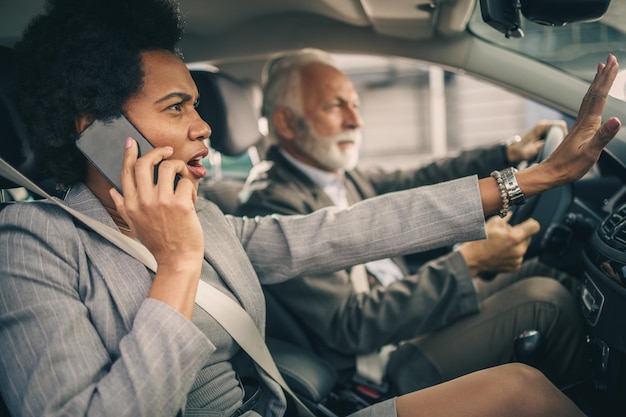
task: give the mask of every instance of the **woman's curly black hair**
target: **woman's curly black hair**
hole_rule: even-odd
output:
[[[48,0],[45,11],[33,19],[16,46],[16,69],[13,92],[16,105],[28,128],[30,144],[40,169],[61,184],[70,185],[84,179],[86,161],[75,145],[77,134],[75,121],[81,116],[89,116],[98,119],[110,118],[121,111],[125,102],[142,88],[143,73],[140,56],[141,51],[164,49],[179,54],[176,46],[183,33],[183,22],[176,0]]]

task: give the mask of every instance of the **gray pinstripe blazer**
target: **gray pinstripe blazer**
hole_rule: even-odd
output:
[[[195,311],[192,323],[164,304],[146,297],[152,280],[149,271],[140,263],[74,221],[65,212],[47,203],[26,203],[0,210],[0,392],[13,416],[75,415],[122,416],[173,416],[186,407],[207,408],[207,415],[229,415],[240,405],[241,393],[236,375],[257,374],[269,390],[258,410],[262,416],[281,415],[286,403],[280,389],[254,367],[217,323],[200,311]],[[330,208],[305,216],[238,218],[223,215],[215,205],[200,199],[196,207],[204,230],[206,258],[202,277],[242,303],[263,333],[265,322],[264,303],[259,283],[276,283],[301,274],[333,271],[374,259],[412,253],[465,240],[484,238],[484,220],[475,177],[374,198],[345,210]],[[65,200],[70,206],[108,225],[115,226],[103,207],[88,189],[81,185],[74,187]]]

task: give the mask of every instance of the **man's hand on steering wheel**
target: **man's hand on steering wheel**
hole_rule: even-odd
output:
[[[541,195],[535,196],[528,199],[525,205],[510,208],[512,213],[509,223],[514,226],[532,218],[539,222],[540,231],[533,236],[524,258],[530,258],[539,254],[541,250],[541,243],[551,224],[559,221],[565,216],[574,196],[572,183],[549,190]],[[538,163],[547,158],[560,144],[567,133],[567,127],[564,121],[541,121],[526,136],[530,137],[528,143],[532,144],[539,141],[532,141],[533,131],[542,133],[541,145],[538,152],[529,163],[531,164]]]
[[[545,143],[544,139],[548,131],[555,126],[562,128],[564,136],[568,132],[567,125],[564,120],[541,120],[531,129],[522,136],[517,136],[516,139],[509,144],[506,149],[508,162],[512,165],[517,165],[524,160],[530,162],[535,159],[543,147]]]

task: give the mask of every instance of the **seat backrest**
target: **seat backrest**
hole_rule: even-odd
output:
[[[233,156],[241,154],[251,147],[257,145],[263,137],[258,128],[261,102],[260,97],[254,97],[255,92],[248,82],[238,80],[215,69],[195,67],[190,70],[200,93],[199,113],[212,127],[211,147],[226,155]],[[264,288],[266,301],[267,317],[266,336],[292,343],[313,353],[313,347],[301,326],[281,304],[275,299],[270,290]],[[237,196],[243,185],[243,181],[221,179],[201,185],[199,191],[204,197],[215,202],[227,213],[234,213],[234,209],[238,203]]]
[[[198,111],[201,117],[210,125],[212,132],[210,140],[211,152],[209,156],[214,175],[201,183],[198,190],[199,195],[216,203],[225,214],[234,214],[239,202],[238,196],[243,186],[245,179],[222,178],[220,174],[221,164],[221,155],[232,156],[239,156],[247,152],[252,154],[250,159],[253,164],[259,161],[259,157],[255,147],[264,138],[259,130],[260,106],[257,102],[255,95],[254,85],[237,79],[216,69],[210,68],[194,67],[189,70],[200,92],[200,101],[198,107]]]
[[[259,115],[256,107],[253,88],[250,83],[235,78],[217,70],[193,68],[190,71],[200,93],[200,101],[197,109],[201,117],[211,126],[212,132],[210,140],[211,147],[224,155],[233,156],[240,155],[263,139],[258,127]]]
[[[266,336],[294,344],[310,352],[315,352],[314,348],[309,338],[303,330],[302,326],[291,314],[272,294],[270,289],[265,286],[263,290],[266,302]]]

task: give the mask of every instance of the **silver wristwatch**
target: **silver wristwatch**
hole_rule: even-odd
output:
[[[508,195],[510,205],[520,206],[526,203],[526,199],[523,193],[518,184],[514,174],[517,172],[517,169],[510,167],[500,171],[502,179]]]

